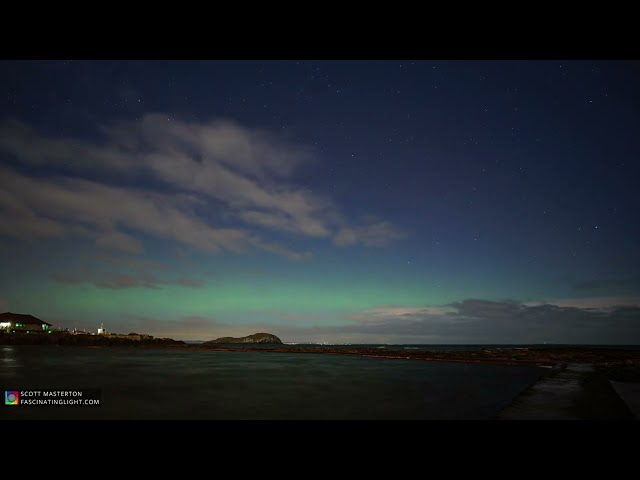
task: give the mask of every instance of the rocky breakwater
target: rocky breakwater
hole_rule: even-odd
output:
[[[41,334],[10,333],[0,332],[0,345],[47,345],[70,346],[94,346],[99,347],[122,346],[149,347],[167,347],[186,346],[185,342],[168,338],[154,338],[149,335],[140,335],[136,334],[128,335],[107,335],[73,334],[62,332],[56,332],[49,334],[39,333]]]

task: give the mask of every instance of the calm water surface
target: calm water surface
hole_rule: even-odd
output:
[[[0,419],[248,419],[486,419],[495,415],[538,377],[540,370],[534,367],[518,367],[371,358],[316,354],[156,350],[148,349],[36,346],[0,346],[0,390],[5,390],[101,388],[102,392],[101,407],[0,406]]]

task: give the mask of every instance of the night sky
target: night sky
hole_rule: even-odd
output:
[[[3,61],[0,69],[0,310],[33,314],[59,327],[96,329],[102,321],[110,332],[137,332],[195,341],[267,331],[289,342],[426,343],[640,343],[640,61],[395,61]]]

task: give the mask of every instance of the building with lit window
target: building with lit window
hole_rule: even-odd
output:
[[[8,312],[0,314],[0,330],[7,331],[13,333],[19,332],[30,333],[51,333],[51,324],[43,321],[31,315],[19,314]]]

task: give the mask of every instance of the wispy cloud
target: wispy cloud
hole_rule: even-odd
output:
[[[168,270],[169,266],[159,261],[128,256],[121,256],[105,253],[100,253],[93,256],[83,258],[90,262],[97,262],[110,265],[143,271]]]
[[[346,226],[339,229],[334,238],[334,243],[339,246],[348,246],[357,244],[361,244],[371,247],[383,247],[388,245],[394,241],[402,239],[406,237],[406,233],[396,228],[390,223],[386,221],[379,221],[373,220],[368,223],[352,226]]]
[[[445,305],[445,306],[410,307],[406,306],[383,306],[367,310],[350,315],[349,318],[358,322],[367,324],[385,322],[393,318],[411,318],[415,316],[426,315],[444,315],[457,312],[454,307]]]
[[[131,235],[116,231],[110,231],[96,237],[96,245],[109,249],[118,250],[130,253],[141,253],[143,250],[142,242]]]
[[[100,127],[101,140],[92,142],[69,138],[51,138],[16,120],[10,120],[0,126],[0,148],[18,164],[34,167],[55,166],[61,176],[54,178],[31,177],[9,168],[0,169],[0,182],[10,187],[0,195],[0,234],[19,236],[58,237],[73,233],[93,236],[97,246],[135,253],[144,248],[136,233],[171,239],[184,245],[208,251],[228,250],[237,252],[258,248],[294,259],[305,259],[310,255],[263,238],[268,231],[278,231],[303,237],[330,238],[338,246],[362,245],[379,248],[404,237],[404,233],[386,220],[352,221],[329,197],[314,193],[296,183],[294,176],[299,167],[312,161],[313,153],[310,149],[257,129],[249,129],[228,121],[184,122],[162,114],[146,114],[140,120]],[[143,179],[148,186],[144,189],[121,185],[123,181],[131,182]],[[234,224],[229,226],[223,219],[232,219]],[[163,186],[160,191],[149,180]]]
[[[76,284],[81,284],[86,283],[91,284],[98,288],[113,289],[135,288],[136,287],[156,289],[163,285],[178,285],[186,287],[201,287],[205,284],[202,280],[183,278],[169,279],[161,278],[151,275],[136,275],[111,272],[91,271],[67,271],[53,274],[51,279],[57,283]]]
[[[587,290],[620,289],[630,289],[632,288],[636,289],[640,288],[640,276],[635,277],[613,278],[595,279],[587,280],[576,283],[573,287],[577,290]]]
[[[240,251],[256,244],[256,240],[249,232],[233,228],[214,228],[196,215],[185,200],[171,195],[101,184],[93,181],[75,178],[44,179],[28,177],[6,168],[0,168],[0,181],[12,203],[0,203],[4,210],[0,214],[3,233],[16,236],[39,236],[86,235],[94,238],[97,244],[127,251],[138,251],[139,243],[130,236],[116,229],[123,228],[157,237],[170,239],[195,248],[207,251],[229,250]]]
[[[600,297],[589,297],[556,299],[548,302],[540,301],[527,302],[523,305],[530,306],[539,306],[551,303],[560,307],[569,307],[581,309],[609,310],[621,307],[640,307],[640,296],[602,296]]]
[[[165,285],[176,285],[186,287],[197,288],[206,285],[203,280],[181,276],[171,272],[169,267],[163,263],[141,258],[100,254],[92,257],[83,257],[84,264],[77,267],[68,267],[63,271],[53,273],[49,278],[55,282],[65,284],[89,284],[99,288],[112,289],[141,288],[158,289]]]

